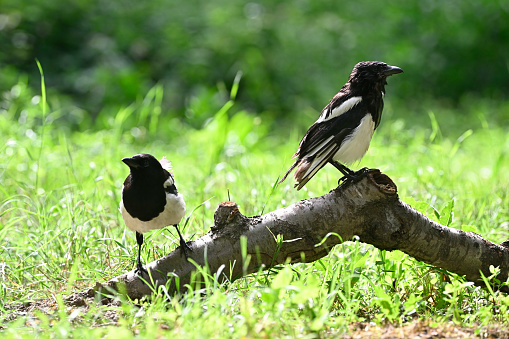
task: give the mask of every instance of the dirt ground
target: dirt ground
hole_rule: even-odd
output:
[[[346,334],[341,334],[329,332],[322,333],[323,337],[336,337],[353,339],[360,338],[413,338],[417,339],[432,338],[509,338],[509,326],[495,325],[481,328],[477,326],[463,326],[452,322],[445,324],[436,324],[432,321],[425,321],[417,320],[410,323],[399,325],[390,324],[385,326],[377,326],[365,323],[360,323],[352,324],[350,328],[350,333]],[[55,300],[48,299],[36,302],[24,303],[20,303],[5,305],[10,315],[0,326],[0,330],[6,327],[8,322],[24,317],[26,326],[31,326],[38,321],[33,312],[37,310],[47,314],[50,314],[58,310],[58,306]],[[93,292],[89,295],[86,293],[73,295],[65,301],[68,308],[67,311],[72,322],[74,313],[78,324],[80,315],[87,312],[90,304],[96,302],[93,298]],[[109,310],[103,313],[101,319],[97,322],[96,326],[116,326],[120,315],[119,311]],[[120,306],[120,302],[107,299],[103,299],[99,303],[109,306]],[[160,328],[170,330],[170,328],[162,324]]]
[[[501,326],[484,328],[463,326],[452,323],[447,324],[431,325],[432,322],[415,321],[400,326],[388,325],[383,327],[379,326],[366,326],[366,324],[360,324],[356,329],[352,328],[352,332],[344,338],[382,338],[386,339],[393,338],[413,338],[417,339],[432,338],[503,338],[509,338],[509,327],[503,328]]]

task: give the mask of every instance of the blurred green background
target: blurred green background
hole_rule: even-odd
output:
[[[82,316],[61,306],[52,315],[42,311],[31,320],[23,319],[17,307],[1,313],[8,304],[37,299],[62,300],[55,293],[83,290],[134,268],[138,249],[133,233],[127,230],[118,211],[122,184],[129,171],[120,159],[143,151],[172,160],[179,191],[186,197],[187,216],[180,228],[186,240],[196,240],[209,231],[217,203],[234,200],[246,216],[260,215],[330,191],[338,182],[338,172],[328,165],[302,190],[294,190],[292,177],[276,188],[273,183],[291,166],[291,157],[307,128],[347,79],[352,67],[361,60],[380,60],[405,69],[403,74],[389,78],[382,122],[363,161],[351,168],[377,167],[396,182],[401,199],[442,224],[481,234],[484,238],[501,243],[509,232],[509,0],[333,1],[300,0],[247,2],[228,0],[196,1],[0,0],[0,262],[0,323],[17,339],[24,327],[31,337],[45,329],[71,337],[103,337],[111,328],[110,307]],[[143,314],[122,304],[117,337],[127,338],[134,333],[147,337],[161,336],[159,323],[170,328],[177,337],[223,337],[226,328],[232,337],[337,336],[357,324],[390,324],[396,317],[473,324],[507,323],[508,298],[471,289],[444,273],[398,252],[386,252],[356,241],[336,247],[327,257],[307,265],[292,265],[293,278],[288,270],[243,279],[227,290],[214,284],[204,295],[203,289],[172,300],[171,306],[146,307]],[[141,252],[145,262],[155,261],[178,246],[178,237],[159,230],[147,236]],[[36,59],[45,71],[43,87]],[[295,301],[305,294],[308,301]]]
[[[442,100],[452,105],[476,98],[487,100],[506,100],[509,92],[509,1],[503,0],[348,1],[316,1],[312,0],[276,1],[189,0],[185,1],[155,0],[151,1],[55,0],[36,2],[29,0],[2,0],[0,20],[0,90],[4,93],[20,82],[40,92],[40,82],[35,58],[40,61],[45,71],[51,109],[62,111],[61,117],[74,128],[88,128],[95,124],[99,115],[115,115],[119,108],[139,100],[156,85],[163,87],[162,114],[175,114],[199,128],[224,103],[237,72],[243,73],[237,100],[241,108],[254,113],[266,113],[278,118],[290,118],[302,111],[320,111],[345,81],[354,64],[366,60],[380,60],[404,68],[405,75],[389,81],[388,94],[392,100],[404,100],[408,109],[421,105],[423,98]],[[12,100],[3,99],[2,105],[13,105]]]

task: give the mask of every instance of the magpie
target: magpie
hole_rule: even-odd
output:
[[[178,228],[178,224],[184,216],[186,207],[183,197],[177,190],[173,174],[163,167],[169,168],[171,163],[165,157],[160,161],[150,154],[139,154],[121,159],[129,167],[130,172],[123,184],[122,195],[119,209],[126,225],[129,229],[136,232],[136,238],[138,245],[137,267],[135,271],[139,274],[146,271],[143,267],[140,257],[141,247],[143,243],[143,233],[170,225],[175,226],[179,235],[181,252],[187,257],[187,251],[192,249],[186,243]]]
[[[323,109],[318,119],[308,130],[300,142],[297,150],[293,157],[295,162],[278,183],[282,183],[295,168],[294,177],[296,181],[295,187],[299,190],[322,168],[328,163],[332,165],[343,174],[343,178],[350,181],[362,178],[367,168],[354,172],[343,164],[350,164],[361,159],[368,149],[373,133],[380,123],[385,92],[386,77],[403,72],[401,68],[377,61],[358,62],[354,67],[347,82]]]

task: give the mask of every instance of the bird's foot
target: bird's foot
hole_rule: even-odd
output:
[[[181,241],[180,244],[180,248],[181,256],[184,255],[187,260],[189,257],[189,256],[188,252],[192,252],[193,251],[191,247],[184,241]]]
[[[143,276],[143,274],[144,274],[148,275],[148,271],[144,268],[142,263],[139,261],[138,261],[136,269],[135,268],[134,273],[138,275],[139,276]]]
[[[338,185],[347,185],[355,183],[359,181],[367,175],[371,170],[371,169],[365,167],[356,171],[352,171],[352,172],[342,177],[338,180]]]

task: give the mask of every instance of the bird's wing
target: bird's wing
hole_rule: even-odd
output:
[[[297,182],[297,189],[301,188],[322,168],[329,162],[340,148],[343,142],[360,123],[362,119],[367,113],[366,108],[360,104],[351,108],[349,111],[324,121],[319,120],[314,124],[310,128],[302,140],[296,153],[297,160],[293,167],[298,167],[294,175]]]
[[[313,149],[324,141],[320,138],[326,134],[326,127],[337,122],[341,123],[344,118],[339,120],[335,119],[342,115],[351,111],[362,102],[362,97],[358,96],[352,96],[349,91],[349,87],[346,83],[337,94],[336,94],[322,111],[318,119],[308,130],[306,134],[300,142],[297,151],[292,158],[298,158],[278,182],[278,184],[282,183],[293,170],[296,167],[301,165],[303,156],[306,154],[306,149]]]
[[[321,126],[317,125],[317,127],[311,131],[312,134],[308,135],[307,142],[303,143],[301,149],[299,151],[299,162],[294,177],[298,184],[296,186],[299,191],[321,168],[322,168],[330,161],[339,149],[343,140],[348,136],[352,129],[352,128],[342,128],[339,133],[335,134],[329,133],[329,128],[324,128]],[[340,120],[339,118],[335,118],[335,120]]]
[[[359,125],[362,119],[368,112],[367,107],[361,102],[344,113],[336,116],[324,121],[320,121],[320,119],[311,126],[301,141],[295,156],[302,159],[307,156],[311,156],[316,153],[318,149],[325,147],[331,142],[336,143],[339,147],[343,141],[350,133],[354,129]]]
[[[170,193],[176,195],[178,192],[177,187],[176,187],[174,178],[173,173],[166,171],[165,170],[166,179],[163,185],[166,193]]]

